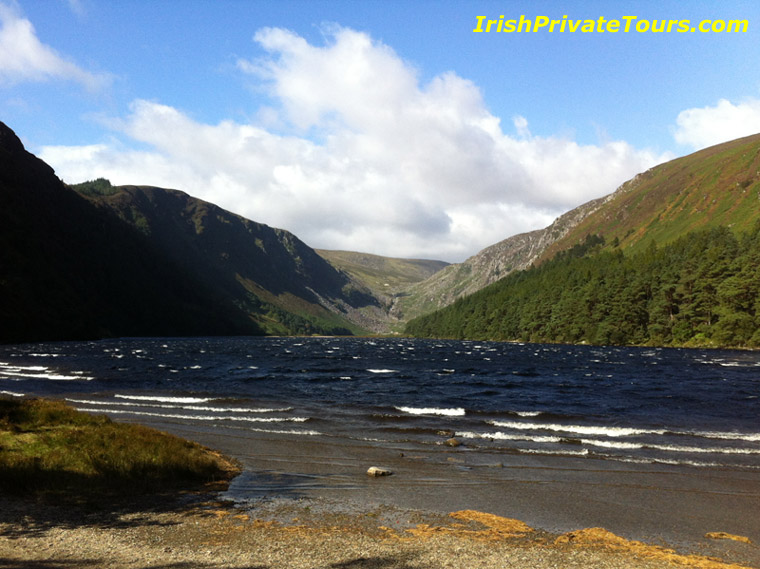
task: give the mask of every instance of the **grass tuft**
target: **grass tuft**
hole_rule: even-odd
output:
[[[198,444],[140,425],[117,423],[104,416],[95,416],[77,411],[60,401],[39,399],[17,400],[0,399],[0,493],[17,494],[48,494],[52,493],[87,494],[107,492],[125,494],[160,492],[203,485],[212,482],[229,480],[237,471],[237,467],[224,457]]]

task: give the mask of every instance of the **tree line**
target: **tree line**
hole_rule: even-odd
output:
[[[413,336],[487,340],[632,345],[760,347],[760,225],[759,221],[751,231],[736,236],[729,228],[719,227],[695,231],[659,248],[654,242],[637,254],[626,255],[612,243],[608,247],[601,236],[591,235],[581,244],[559,254],[544,264],[511,274],[498,282],[439,311],[414,319],[407,324],[406,333]]]

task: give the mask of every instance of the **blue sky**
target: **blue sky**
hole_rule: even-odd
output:
[[[510,235],[545,226],[566,210],[613,191],[620,183],[658,163],[716,143],[760,131],[760,9],[757,1],[601,2],[517,1],[485,2],[414,0],[337,1],[151,0],[0,0],[0,118],[20,135],[28,149],[49,162],[64,181],[74,183],[103,176],[118,184],[149,184],[180,189],[255,220],[290,230],[314,247],[358,250],[386,255],[458,261]],[[746,33],[537,32],[529,33],[473,33],[479,15],[494,19],[511,19],[620,19],[631,15],[640,20],[748,20]]]

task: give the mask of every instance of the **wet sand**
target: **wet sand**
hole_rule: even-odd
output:
[[[212,447],[240,460],[245,472],[233,481],[225,497],[236,502],[239,508],[256,518],[282,522],[282,512],[290,507],[357,516],[383,506],[440,514],[461,510],[475,510],[520,520],[539,530],[559,534],[598,526],[626,539],[672,547],[685,554],[709,555],[744,565],[760,567],[760,487],[760,472],[756,471],[624,463],[591,458],[489,454],[468,451],[466,446],[451,448],[442,445],[423,450],[325,437],[296,437],[280,434],[225,431],[199,431],[165,424],[160,427]],[[720,532],[747,537],[752,543],[705,538],[708,532]],[[369,478],[366,471],[369,466],[384,466],[395,472],[391,477]],[[397,526],[402,530],[414,526],[414,516],[400,517]]]

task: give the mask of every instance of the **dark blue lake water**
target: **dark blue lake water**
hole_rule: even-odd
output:
[[[629,348],[397,339],[320,338],[235,338],[125,339],[75,343],[49,343],[0,346],[0,394],[7,396],[50,396],[68,399],[76,408],[132,421],[175,423],[195,428],[284,433],[297,437],[338,437],[413,447],[442,444],[453,433],[469,450],[508,455],[539,454],[600,458],[616,461],[747,469],[760,469],[760,352]]]

